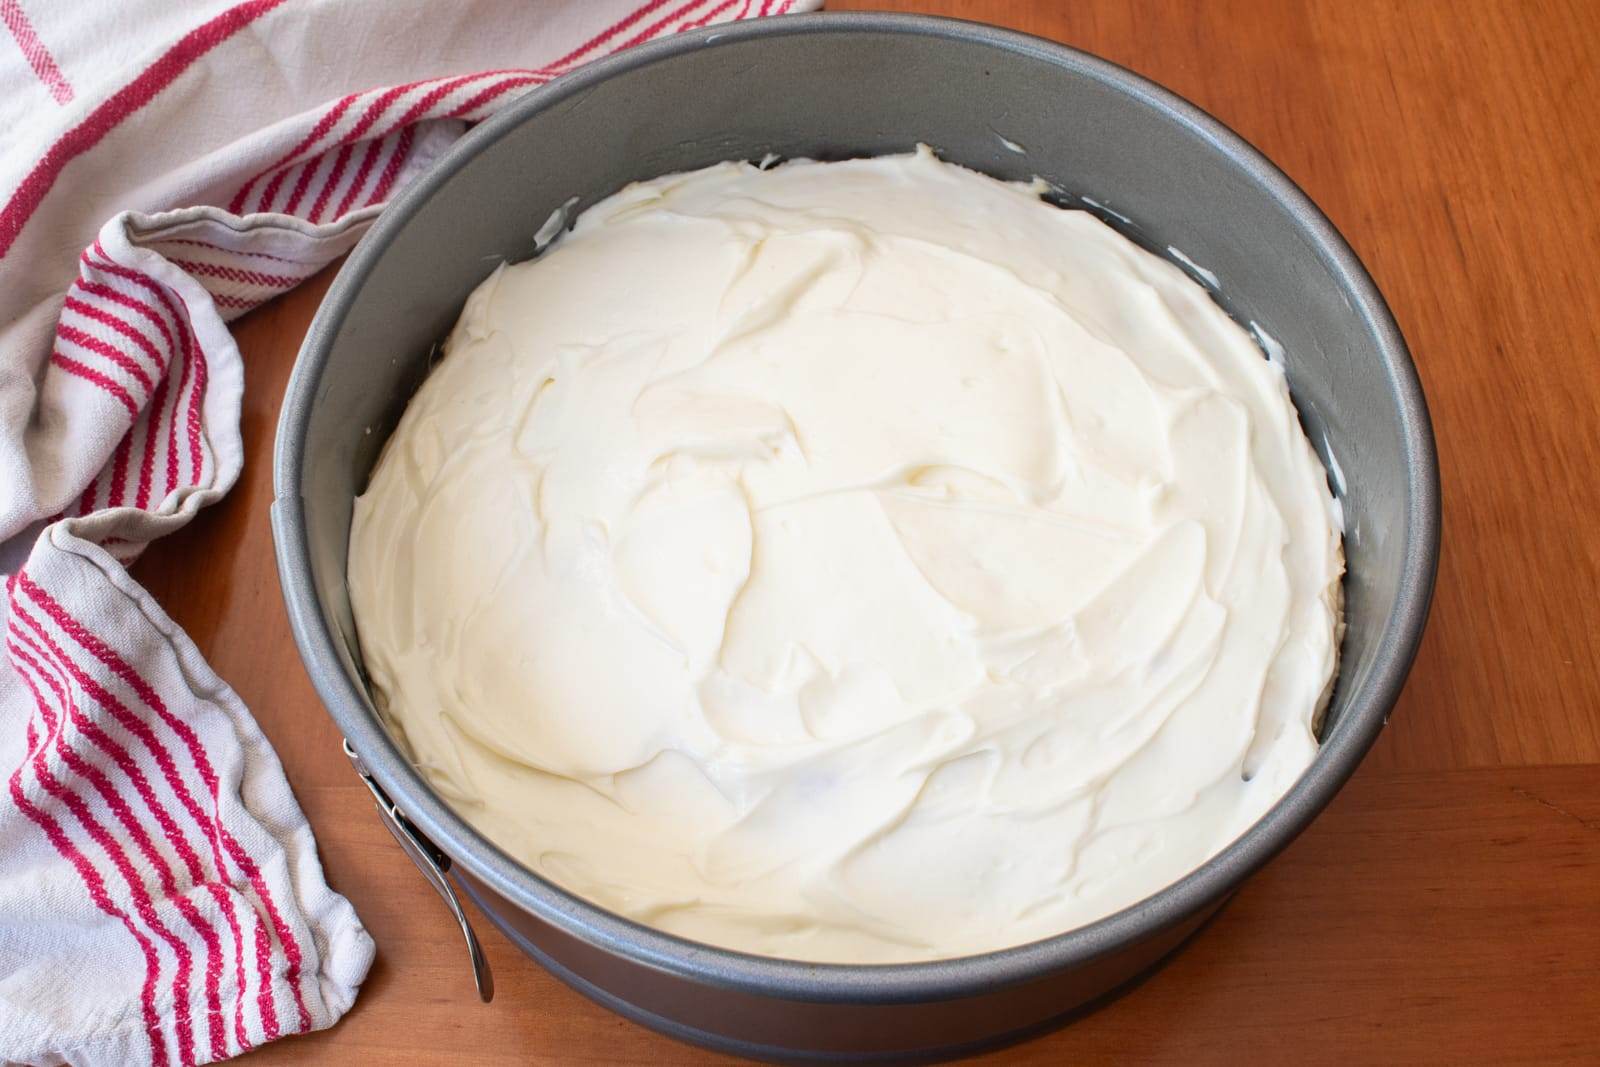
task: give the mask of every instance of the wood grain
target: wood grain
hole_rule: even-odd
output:
[[[1600,290],[1592,263],[1600,238],[1593,160],[1600,158],[1600,5],[1586,0],[1460,3],[908,0],[834,3],[829,6],[920,10],[1004,24],[1085,48],[1158,80],[1219,116],[1275,159],[1334,219],[1372,270],[1412,344],[1436,422],[1445,494],[1444,552],[1432,622],[1405,696],[1364,768],[1314,827],[1247,887],[1189,948],[1130,995],[1056,1033],[990,1056],[991,1062],[1227,1062],[1579,1061],[1600,1059],[1600,480]],[[267,524],[272,429],[292,359],[329,274],[238,324],[246,366],[244,475],[228,499],[149,551],[135,571],[260,718],[317,833],[331,882],[352,900],[378,941],[380,957],[353,1012],[331,1031],[269,1045],[246,1062],[402,1064],[530,1062],[701,1063],[717,1059],[622,1021],[561,986],[481,924],[500,990],[492,1006],[474,1003],[462,948],[445,913],[376,821],[298,662],[279,597]]]

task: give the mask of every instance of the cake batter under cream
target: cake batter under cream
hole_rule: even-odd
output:
[[[1050,207],[1032,190],[941,163],[925,149],[912,155],[761,170],[735,162],[634,185],[589,209],[548,255],[495,272],[470,298],[437,368],[412,401],[355,511],[348,578],[366,664],[380,703],[430,781],[491,839],[566,889],[644,923],[716,945],[809,961],[882,962],[961,956],[1036,940],[1111,914],[1172,883],[1227,845],[1281,797],[1316,755],[1313,727],[1336,669],[1341,541],[1324,472],[1301,430],[1282,375],[1192,279],[1082,212]]]

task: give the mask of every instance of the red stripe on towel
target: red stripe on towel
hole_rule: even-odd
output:
[[[231,8],[187,34],[133,80],[91,111],[87,117],[50,146],[0,210],[0,257],[4,256],[69,162],[95,146],[129,116],[143,107],[202,56],[261,16],[281,4],[284,0],[248,0]]]

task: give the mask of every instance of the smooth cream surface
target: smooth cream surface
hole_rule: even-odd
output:
[[[441,362],[411,402],[355,511],[348,578],[366,664],[383,706],[429,780],[490,838],[560,885],[629,917],[712,944],[810,961],[881,962],[960,956],[1040,939],[1117,911],[1177,880],[1233,840],[1284,793],[1316,755],[1313,725],[1336,669],[1341,548],[1326,478],[1299,425],[1281,372],[1180,269],[1139,249],[1088,214],[1046,205],[1035,191],[941,163],[926,149],[912,155],[764,170],[735,162],[632,186],[591,208],[546,256],[497,271],[470,297]]]

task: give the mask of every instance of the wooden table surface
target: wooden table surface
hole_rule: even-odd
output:
[[[1004,24],[1088,49],[1159,81],[1220,117],[1283,167],[1341,227],[1387,295],[1417,358],[1436,425],[1444,485],[1444,547],[1431,623],[1404,697],[1361,771],[1311,829],[1240,893],[1205,933],[1133,993],[1053,1034],[990,1055],[995,1062],[1330,1062],[1600,1060],[1600,341],[1600,199],[1594,164],[1600,157],[1600,4],[1592,0],[1469,2],[1062,0],[835,3],[829,6],[917,9]],[[330,882],[351,899],[378,944],[378,958],[353,1011],[331,1031],[278,1042],[245,1062],[267,1064],[702,1063],[720,1059],[652,1033],[599,1008],[538,969],[480,920],[499,990],[492,1006],[475,1003],[462,942],[441,905],[378,823],[299,664],[280,600],[268,527],[271,441],[283,386],[328,274],[238,324],[246,368],[244,475],[230,497],[148,552],[135,571],[259,717],[317,834]]]

